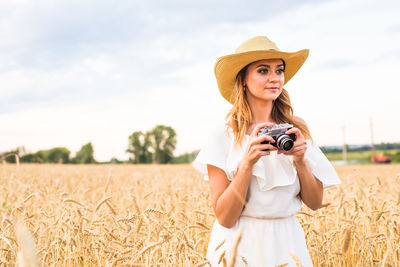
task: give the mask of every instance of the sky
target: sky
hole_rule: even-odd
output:
[[[213,70],[214,64],[218,57],[234,53],[237,46],[253,36],[264,35],[273,40],[281,51],[293,52],[303,49],[310,49],[309,57],[301,69],[284,87],[289,92],[295,114],[305,120],[316,143],[321,145],[362,144],[371,143],[370,121],[373,125],[374,142],[400,142],[400,84],[398,78],[400,67],[400,2],[395,0],[342,0],[222,1],[167,1],[41,0],[0,0],[0,151],[7,151],[23,145],[28,152],[66,146],[74,155],[85,143],[92,142],[97,160],[106,161],[113,157],[127,159],[128,136],[137,131],[147,131],[159,124],[173,127],[177,133],[177,145],[175,155],[200,149],[207,135],[222,124],[231,106],[219,93]]]

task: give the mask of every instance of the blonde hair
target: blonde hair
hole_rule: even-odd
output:
[[[252,119],[252,116],[250,107],[246,97],[246,92],[243,85],[247,70],[247,65],[237,74],[233,92],[231,96],[231,102],[233,106],[226,116],[226,125],[232,129],[235,141],[235,145],[241,145],[243,139]],[[272,120],[277,123],[288,123],[292,124],[301,131],[304,137],[311,139],[311,135],[307,126],[300,118],[293,116],[293,110],[288,92],[284,88],[280,95],[274,102],[271,114]]]

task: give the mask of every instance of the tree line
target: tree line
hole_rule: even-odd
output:
[[[109,162],[98,162],[94,157],[94,149],[91,142],[84,144],[74,157],[70,157],[71,151],[64,147],[57,147],[47,150],[40,150],[34,153],[27,153],[22,146],[10,151],[0,153],[0,161],[5,160],[6,162],[15,163],[17,159],[21,162],[42,163],[65,163],[79,164],[102,163],[116,163],[114,164],[125,163],[145,164],[156,163],[162,164],[171,163],[188,163],[194,160],[198,151],[183,154],[175,157],[173,153],[177,143],[176,132],[172,127],[163,125],[158,125],[146,132],[140,131],[133,132],[128,138],[128,147],[125,152],[130,155],[129,160],[122,161],[112,157]]]
[[[32,163],[63,163],[84,164],[97,163],[94,157],[94,150],[91,142],[90,142],[82,146],[82,148],[78,151],[74,157],[70,158],[71,151],[64,147],[56,147],[51,149],[45,150],[40,150],[34,153],[26,153],[24,147],[19,147],[13,150],[6,152],[0,153],[0,158],[10,163],[15,163],[18,159],[19,162]]]
[[[387,150],[400,149],[400,143],[384,143],[384,142],[379,144],[375,144],[375,149],[378,150]],[[346,151],[349,152],[353,152],[370,151],[371,149],[371,145],[367,145],[355,146],[346,145]],[[333,147],[325,146],[320,146],[321,150],[325,153],[342,153],[344,147],[340,146],[331,146]]]

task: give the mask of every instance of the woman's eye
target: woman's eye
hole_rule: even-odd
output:
[[[262,74],[264,74],[268,73],[268,69],[259,69],[258,72]]]
[[[284,73],[284,69],[279,69],[278,68],[277,73],[280,74]]]

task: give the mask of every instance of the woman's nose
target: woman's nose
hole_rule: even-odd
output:
[[[269,75],[269,80],[270,82],[274,82],[279,80],[279,78],[278,74],[277,74],[274,72],[270,72]]]

